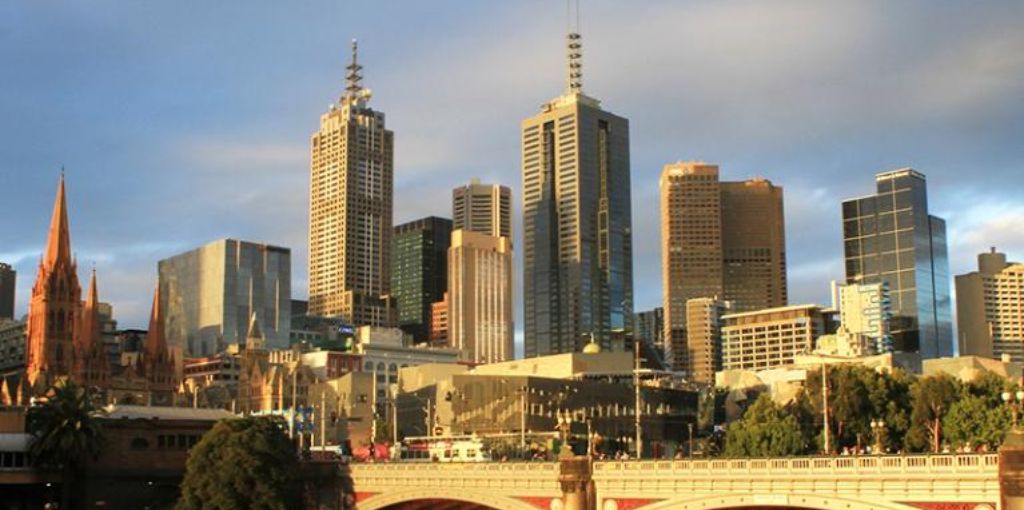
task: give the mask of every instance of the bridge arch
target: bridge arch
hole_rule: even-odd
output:
[[[914,507],[894,502],[876,501],[866,502],[854,499],[798,494],[734,494],[700,497],[696,498],[685,496],[678,497],[645,506],[642,510],[719,510],[768,508],[810,510],[919,510]],[[600,509],[605,510],[617,510],[617,505],[608,503],[615,498],[608,498]]]
[[[386,493],[376,494],[358,502],[358,510],[378,510],[400,508],[397,506],[406,503],[412,504],[434,500],[440,500],[466,503],[496,510],[537,510],[535,507],[524,501],[492,492],[463,488],[456,490],[434,490],[420,487],[406,490],[391,490]]]

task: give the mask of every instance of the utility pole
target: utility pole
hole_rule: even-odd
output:
[[[527,390],[525,386],[520,388],[520,445],[523,452],[526,452],[526,392]]]
[[[634,398],[635,436],[637,460],[642,457],[642,441],[641,418],[641,410],[640,373],[640,357],[639,342],[634,340],[634,385],[635,393]]]
[[[823,362],[822,369],[822,389],[823,403],[824,447],[826,455],[831,455],[832,451],[831,445],[829,407],[828,402],[829,389],[827,371],[827,364]]]
[[[375,444],[377,433],[377,372],[375,367],[372,373],[371,392],[371,437],[370,439],[371,445]]]
[[[296,414],[295,416],[297,397],[297,365],[293,371],[292,397],[290,410],[289,431],[289,435],[293,440],[295,436],[295,424]]]
[[[326,417],[325,392],[325,388],[321,386],[321,406],[320,419],[321,425],[320,429],[321,437],[321,447],[324,448],[326,447]]]

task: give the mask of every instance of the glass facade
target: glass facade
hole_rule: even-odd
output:
[[[884,283],[889,287],[892,306],[891,330],[894,351],[920,353],[924,359],[951,356],[953,351],[948,265],[944,221],[928,214],[925,176],[911,169],[903,169],[876,175],[877,191],[875,195],[844,201],[842,206],[846,283]]]
[[[522,127],[525,353],[527,357],[578,351],[588,342],[591,335],[606,350],[623,350],[625,338],[632,335],[632,251],[628,121],[601,109],[597,100],[580,94],[570,94],[546,103],[541,113],[524,121]]]
[[[397,304],[399,327],[411,335],[416,342],[425,342],[429,340],[431,307],[434,302],[443,300],[447,285],[447,256],[452,228],[452,220],[436,217],[429,217],[396,226],[393,238],[391,270],[391,292]]]

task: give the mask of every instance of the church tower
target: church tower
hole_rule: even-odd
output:
[[[34,388],[45,388],[54,383],[58,378],[72,375],[74,366],[76,323],[81,313],[81,290],[77,275],[77,267],[72,255],[68,220],[64,178],[63,173],[59,180],[45,252],[38,268],[36,281],[32,291],[26,335],[26,374],[30,385]]]
[[[101,330],[101,323],[98,307],[98,292],[96,280],[96,272],[94,268],[91,275],[87,297],[81,312],[81,318],[78,322],[75,333],[75,379],[81,384],[89,387],[106,388],[108,384],[110,374],[109,365],[102,341]]]
[[[154,291],[153,304],[149,326],[142,355],[142,367],[148,386],[150,403],[157,405],[172,405],[173,394],[177,387],[175,362],[167,343],[165,333],[162,301],[160,297],[159,286]]]

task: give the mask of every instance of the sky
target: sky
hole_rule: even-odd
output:
[[[292,248],[293,298],[306,297],[309,143],[323,112],[341,95],[351,38],[358,38],[365,85],[373,90],[372,107],[384,112],[395,135],[395,224],[428,215],[450,216],[450,189],[474,177],[511,186],[519,203],[519,123],[564,90],[566,5],[551,0],[483,1],[331,1],[181,0],[173,2],[10,0],[0,3],[0,256],[18,269],[17,315],[25,313],[47,229],[60,168],[65,167],[73,245],[83,276],[95,264],[101,300],[113,303],[121,327],[145,327],[159,260],[227,236]],[[931,0],[835,2],[772,0],[644,1],[584,0],[581,17],[584,91],[630,122],[636,311],[661,305],[658,180],[662,165],[684,159],[719,163],[723,180],[765,177],[784,188],[790,296],[791,303],[828,302],[828,281],[843,278],[840,201],[874,192],[874,173],[909,165],[928,176],[930,212],[947,220],[952,274],[973,270],[976,255],[994,245],[1015,260],[1024,259],[1024,41],[1024,1],[958,2]],[[517,329],[521,323],[521,277],[517,277]],[[522,232],[517,203],[516,247]]]

